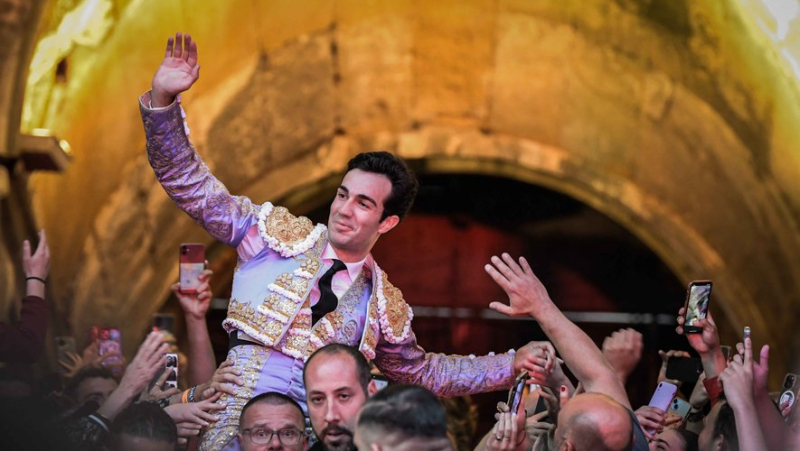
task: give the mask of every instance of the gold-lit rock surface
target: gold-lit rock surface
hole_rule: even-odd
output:
[[[792,71],[749,20],[739,1],[635,0],[532,1],[528,0],[412,1],[210,1],[100,0],[35,2],[0,0],[5,9],[0,30],[13,46],[0,50],[3,155],[13,155],[16,129],[48,128],[71,144],[74,160],[65,174],[35,173],[28,182],[35,222],[48,230],[54,252],[52,287],[59,310],[78,332],[92,324],[113,321],[122,326],[127,349],[132,349],[176,278],[179,242],[212,242],[162,193],[147,163],[136,98],[145,91],[160,60],[167,36],[179,30],[191,33],[200,48],[201,79],[183,99],[194,144],[230,190],[258,201],[287,199],[291,206],[326,203],[313,195],[324,190],[353,154],[369,149],[388,149],[408,158],[424,160],[426,171],[501,175],[537,184],[571,195],[616,220],[653,250],[683,280],[713,278],[722,321],[738,330],[747,323],[776,348],[776,361],[786,360],[800,310],[800,94]],[[33,48],[53,36],[70,12],[88,3],[101,11],[68,31],[49,56]],[[25,27],[6,17],[10,13],[33,17]],[[43,66],[19,69],[32,60]]]

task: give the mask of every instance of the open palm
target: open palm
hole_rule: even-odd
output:
[[[177,95],[189,89],[199,77],[199,71],[197,46],[188,34],[184,36],[180,33],[176,33],[175,37],[168,38],[165,56],[152,81],[152,101],[154,107],[166,106],[172,103]]]

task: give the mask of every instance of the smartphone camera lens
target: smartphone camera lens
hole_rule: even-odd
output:
[[[795,382],[795,376],[793,375],[789,375],[786,379],[786,381],[784,385],[784,388],[789,389],[794,386]]]

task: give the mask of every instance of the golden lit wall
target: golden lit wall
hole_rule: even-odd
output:
[[[800,96],[792,74],[735,2],[600,0],[564,1],[494,0],[412,1],[408,0],[226,1],[47,1],[21,115],[23,129],[43,127],[70,141],[75,157],[64,174],[35,174],[30,183],[36,217],[52,236],[55,299],[78,333],[95,322],[123,322],[131,350],[176,277],[176,248],[181,241],[209,241],[205,234],[167,199],[147,165],[136,97],[146,90],[163,53],[166,36],[178,30],[190,32],[199,45],[202,78],[183,99],[195,145],[231,191],[262,201],[278,199],[300,190],[341,171],[349,156],[366,149],[389,149],[409,158],[425,159],[429,171],[498,174],[540,184],[576,197],[618,221],[652,248],[684,280],[712,277],[724,321],[738,328],[749,323],[762,341],[788,342],[800,309],[800,128]]]

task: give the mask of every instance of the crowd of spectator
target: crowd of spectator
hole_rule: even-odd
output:
[[[662,365],[658,380],[637,382],[655,387],[693,383],[690,397],[672,391],[665,410],[656,405],[632,406],[625,383],[642,358],[643,335],[629,328],[608,336],[599,347],[558,309],[524,258],[516,260],[505,254],[486,265],[486,271],[508,295],[508,303],[493,302],[490,307],[508,316],[534,318],[550,340],[529,344],[532,357],[524,375],[520,402],[498,403],[495,424],[476,444],[473,440],[475,407],[466,399],[440,400],[424,387],[391,383],[382,390],[366,357],[354,347],[334,343],[318,349],[306,360],[303,372],[307,406],[280,392],[255,393],[242,408],[236,442],[241,449],[332,450],[648,450],[730,450],[757,451],[798,449],[800,433],[792,415],[795,387],[769,392],[769,346],[756,352],[748,335],[726,357],[712,314],[694,323],[698,333],[684,333],[684,310],[677,312],[677,333],[685,335],[690,348],[698,355],[703,372],[695,382],[667,378],[669,361],[692,357],[683,349],[660,352]],[[168,382],[181,380],[167,364],[168,356],[176,351],[174,337],[160,331],[150,332],[128,364],[117,351],[103,353],[95,340],[80,355],[71,352],[61,356],[61,378],[55,383],[51,378],[33,383],[4,372],[0,385],[2,400],[0,427],[7,449],[161,450],[196,449],[198,436],[219,417],[222,396],[232,396],[244,385],[242,372],[229,360],[216,364],[205,318],[211,297],[210,270],[200,276],[201,286],[196,294],[181,293],[177,284],[173,289],[183,308],[188,331],[185,387]],[[43,231],[35,253],[26,240],[22,249],[27,292],[17,324],[0,324],[0,361],[33,363],[41,358],[47,329],[45,291],[49,269],[49,248]],[[797,384],[790,374],[786,383]]]

